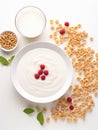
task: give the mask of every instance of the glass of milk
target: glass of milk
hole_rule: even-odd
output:
[[[38,36],[44,31],[46,24],[46,17],[43,12],[43,11],[36,7],[32,6],[28,6],[23,8],[17,13],[17,14],[15,18],[15,24],[18,31],[25,37],[30,38],[34,38]]]

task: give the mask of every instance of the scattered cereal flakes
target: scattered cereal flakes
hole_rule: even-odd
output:
[[[58,25],[59,28],[63,28],[63,25],[62,24],[58,24]]]
[[[77,118],[75,117],[73,118],[72,119],[73,122],[77,122]]]
[[[59,20],[55,20],[55,24],[59,24]]]
[[[50,20],[50,24],[53,24],[55,22],[52,20]]]
[[[98,95],[97,91],[96,93],[95,91],[94,96],[97,97]]]
[[[93,37],[90,37],[90,41],[93,41],[94,40]]]
[[[59,40],[57,38],[55,41],[56,44],[59,44]]]
[[[54,31],[53,36],[57,36],[57,32],[55,32]]]
[[[53,26],[51,26],[51,30],[54,30],[55,27]]]
[[[42,113],[46,113],[47,109],[44,107],[42,111],[44,112]]]
[[[80,82],[77,83],[77,82],[71,85],[70,90],[69,88],[70,94],[70,95],[73,99],[73,100],[72,104],[66,102],[66,97],[64,96],[60,98],[57,102],[57,103],[51,111],[52,118],[56,121],[59,119],[76,122],[79,118],[83,119],[83,121],[86,117],[86,114],[88,111],[91,112],[95,104],[91,94],[92,93],[95,95],[93,96],[98,96],[98,91],[97,93],[98,87],[98,53],[97,53],[90,47],[85,46],[87,42],[88,34],[85,30],[81,30],[78,28],[81,28],[81,24],[79,24],[73,27],[70,26],[66,27],[59,22],[57,25],[55,20],[55,28],[56,29],[52,30],[55,35],[54,34],[52,38],[56,44],[61,44],[65,42],[66,42],[64,49],[68,54],[72,61],[72,66],[73,64],[74,69],[77,73],[76,79]],[[61,29],[65,29],[66,34],[65,32],[64,36],[59,34],[59,32]],[[74,110],[72,111],[68,110],[70,104],[71,106],[73,103],[74,107]],[[93,39],[94,38],[90,37],[90,41],[93,41]]]
[[[47,123],[51,122],[50,121],[50,117],[47,117],[46,120]]]
[[[81,28],[81,24],[78,24],[77,27],[80,28]]]
[[[54,37],[52,36],[54,35],[50,35],[50,38]]]
[[[71,91],[73,89],[71,85],[69,88]]]
[[[98,57],[98,53],[96,53],[95,56]]]

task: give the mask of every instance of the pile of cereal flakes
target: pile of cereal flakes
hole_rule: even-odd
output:
[[[59,119],[64,120],[76,122],[79,118],[85,119],[86,115],[86,114],[88,111],[92,111],[92,109],[94,105],[94,101],[92,96],[98,96],[98,53],[97,53],[90,47],[86,46],[87,41],[88,39],[90,43],[91,42],[93,41],[93,37],[89,37],[87,32],[85,31],[81,31],[81,24],[79,24],[73,27],[70,26],[69,22],[65,22],[63,26],[59,21],[60,20],[50,20],[50,28],[52,32],[52,34],[50,34],[50,38],[54,40],[54,42],[58,45],[62,44],[66,42],[64,49],[69,56],[71,58],[73,67],[75,70],[77,74],[76,81],[77,79],[77,82],[70,86],[70,95],[71,102],[68,102],[67,99],[68,97],[63,96],[58,100],[56,105],[51,109],[51,115],[52,117],[55,121]],[[69,109],[69,106],[71,105],[73,109]],[[50,119],[48,118],[46,120],[48,123]]]

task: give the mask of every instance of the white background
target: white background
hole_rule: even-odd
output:
[[[7,58],[17,53],[22,47],[26,45],[30,42],[39,41],[50,41],[49,36],[50,32],[49,25],[49,20],[52,19],[59,19],[63,24],[65,20],[66,21],[69,21],[71,25],[75,25],[79,23],[83,25],[82,26],[83,30],[86,30],[89,34],[90,35],[94,37],[94,43],[91,47],[98,51],[98,4],[97,0],[0,0],[0,33],[1,33],[6,30],[11,30],[15,32],[18,38],[18,45],[17,49],[13,52],[9,53],[5,53],[0,50],[0,55],[3,55],[7,57]],[[88,113],[86,118],[85,121],[81,120],[80,120],[76,123],[67,123],[66,121],[62,122],[63,121],[54,122],[52,119],[49,124],[45,123],[44,126],[40,126],[36,119],[36,115],[28,116],[27,115],[23,113],[23,109],[29,106],[33,106],[34,104],[27,101],[18,94],[15,89],[11,81],[10,74],[10,67],[11,66],[7,67],[0,65],[0,130],[55,130],[53,129],[60,130],[98,130],[97,121],[98,123],[98,98],[95,98],[95,106],[92,112]],[[47,20],[47,25],[45,30],[43,34],[38,38],[29,40],[22,37],[17,31],[14,24],[15,16],[19,9],[20,9],[25,6],[27,6],[30,5],[36,6],[43,10],[46,16]],[[49,109],[50,106],[51,108],[51,104],[45,104],[45,106]]]

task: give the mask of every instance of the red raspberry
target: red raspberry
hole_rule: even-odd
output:
[[[42,63],[40,66],[41,69],[44,69],[45,67],[44,63],[43,65]]]
[[[70,97],[68,97],[67,100],[67,102],[72,102],[72,98]]]
[[[42,75],[41,78],[41,80],[45,80],[46,79],[45,75]]]
[[[49,74],[48,70],[44,70],[44,74],[47,75]]]
[[[65,26],[69,26],[69,22],[65,22],[64,24]]]
[[[69,107],[70,110],[73,110],[74,108],[73,104],[72,106],[71,104]]]
[[[39,79],[40,75],[38,74],[36,74],[34,75],[35,79]]]
[[[40,75],[44,74],[43,73],[43,70],[39,70],[38,73]]]
[[[65,34],[65,30],[63,29],[61,30],[60,31],[61,36],[62,35]]]

